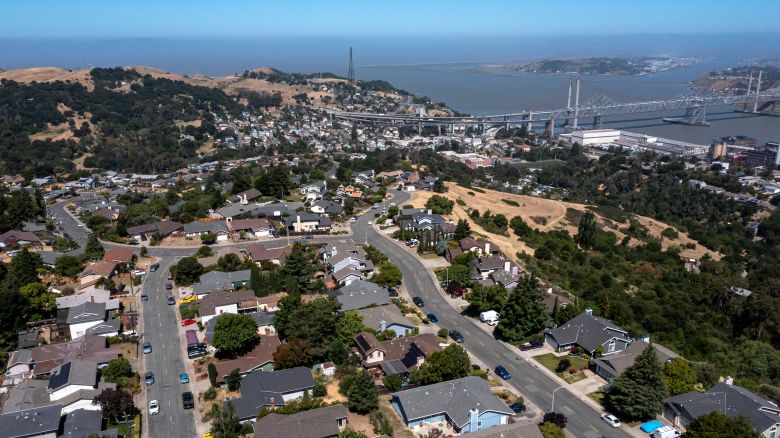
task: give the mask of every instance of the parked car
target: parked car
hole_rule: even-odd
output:
[[[524,343],[519,347],[521,351],[526,351],[543,347],[544,343],[543,342],[538,340],[534,340],[534,341]]]
[[[190,295],[186,297],[181,299],[180,302],[181,303],[187,303],[197,301],[197,296],[193,295]]]
[[[418,296],[416,296],[412,298],[413,303],[419,307],[424,307],[424,302],[422,298]]]
[[[150,342],[146,341],[143,344],[143,350],[144,354],[148,354],[152,352],[152,347]]]
[[[496,366],[494,371],[496,375],[500,377],[504,380],[509,380],[511,377],[511,375],[506,368],[500,365]]]
[[[313,236],[311,235],[305,235],[301,238],[304,240],[309,240],[313,239]]]
[[[183,408],[186,409],[190,409],[194,408],[194,397],[192,393],[193,392],[187,391],[182,393]]]
[[[621,427],[621,423],[618,418],[613,415],[608,413],[605,413],[601,415],[601,419],[607,423],[611,426],[615,428]]]
[[[147,371],[149,372],[146,372],[144,379],[145,384],[148,386],[153,384],[155,380],[154,378],[154,374],[151,371]]]
[[[515,402],[517,403],[510,404],[509,407],[515,414],[519,414],[525,412],[526,408],[525,404],[520,402]]]
[[[165,290],[172,290],[173,288],[173,284],[170,282],[166,282],[165,288],[167,289]]]
[[[187,326],[192,325],[197,323],[197,320],[193,319],[185,319],[181,321],[181,325],[183,326]]]
[[[391,287],[387,288],[388,294],[391,297],[398,297],[399,295],[398,291],[394,288]]]
[[[154,272],[158,270],[159,269],[159,265],[158,263],[154,263],[149,267],[149,271]]]
[[[187,373],[181,373],[180,376],[180,383],[185,384],[189,383],[189,378]]]
[[[481,370],[481,367],[477,364],[472,364],[472,370],[477,371]]]
[[[429,313],[425,316],[427,316],[427,318],[430,322],[431,323],[438,323],[438,318],[433,313]]]
[[[167,304],[170,305],[174,305],[176,304],[175,299],[173,296],[168,296],[167,300]]]
[[[142,293],[141,293],[140,297],[142,302],[148,301],[148,295],[144,292]]]
[[[449,330],[449,335],[452,339],[458,343],[462,343],[464,342],[464,338],[460,332],[456,330]]]
[[[350,223],[354,223],[357,222],[357,217],[354,217],[350,218]]]
[[[150,415],[155,415],[159,414],[160,410],[160,406],[158,400],[151,400],[149,404],[149,411]]]
[[[674,427],[670,426],[663,426],[656,429],[652,434],[652,438],[678,438],[683,434],[679,430]]]

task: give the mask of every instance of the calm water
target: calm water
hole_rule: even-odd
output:
[[[516,112],[526,109],[551,109],[565,106],[568,76],[524,74],[511,76],[461,70],[456,67],[471,64],[529,60],[546,58],[600,56],[651,56],[660,55],[712,57],[713,62],[647,77],[587,77],[581,87],[581,101],[595,94],[607,94],[617,101],[666,98],[674,97],[685,91],[689,82],[708,70],[736,65],[759,58],[780,58],[780,50],[775,43],[779,35],[692,35],[556,37],[531,37],[525,36],[459,39],[455,38],[290,38],[185,40],[165,39],[81,40],[0,40],[0,68],[47,66],[78,68],[97,66],[147,65],[184,74],[227,75],[261,66],[272,66],[286,71],[301,72],[331,71],[346,76],[348,47],[354,46],[356,76],[360,79],[385,79],[400,88],[430,97],[461,111],[476,114]],[[709,128],[659,124],[660,117],[683,115],[652,113],[634,116],[628,121],[603,120],[606,127],[617,127],[701,143],[726,135],[742,134],[756,137],[762,141],[776,141],[780,136],[780,118],[746,116],[733,113],[732,108],[710,108],[708,118],[712,124]]]

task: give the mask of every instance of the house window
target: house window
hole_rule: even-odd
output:
[[[482,421],[478,421],[477,424],[477,428],[479,429],[481,428],[483,423]]]
[[[613,352],[615,349],[615,344],[616,344],[614,340],[611,340],[608,345],[608,350],[609,352]]]

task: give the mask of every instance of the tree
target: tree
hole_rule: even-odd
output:
[[[215,243],[216,243],[216,235],[210,232],[207,232],[200,235],[201,243],[204,245],[211,245]]]
[[[454,239],[458,241],[471,236],[472,231],[468,222],[464,219],[460,219],[457,224],[454,234]]]
[[[395,392],[401,387],[402,383],[402,378],[398,375],[389,375],[383,378],[383,383],[386,389],[391,392]]]
[[[28,301],[28,311],[27,318],[31,321],[38,321],[49,318],[56,309],[56,303],[55,299],[57,295],[51,292],[42,284],[37,282],[28,284],[20,288],[20,293]]]
[[[235,411],[232,401],[228,401],[221,410],[217,404],[213,405],[212,412],[213,421],[210,430],[210,432],[214,438],[237,438],[240,436],[242,427],[238,416]]]
[[[218,259],[217,266],[219,271],[226,272],[233,272],[241,270],[245,267],[244,263],[238,255],[234,253],[228,253]]]
[[[175,266],[175,275],[174,277],[177,284],[184,285],[189,285],[197,281],[203,272],[203,266],[199,263],[195,257],[183,257]]]
[[[355,310],[348,310],[340,315],[336,324],[336,339],[341,342],[348,345],[352,344],[355,336],[360,332],[366,329],[366,327],[363,323],[363,317]]]
[[[390,262],[384,262],[378,266],[379,272],[374,275],[373,280],[376,283],[386,287],[392,287],[400,285],[403,278],[403,274],[397,266]]]
[[[279,345],[273,355],[274,363],[274,370],[294,368],[300,366],[309,366],[313,363],[307,343],[300,339],[290,339],[289,341]]]
[[[441,179],[436,179],[438,180],[434,181],[433,187],[433,191],[436,193],[443,193],[447,191],[446,187]]]
[[[418,383],[422,385],[427,385],[469,376],[472,370],[471,362],[465,349],[456,344],[451,344],[443,350],[431,354],[423,364],[412,374],[411,379],[414,383]]]
[[[300,290],[304,289],[308,283],[314,271],[314,268],[310,262],[303,245],[298,244],[294,244],[290,253],[287,257],[281,271],[282,276],[290,280],[294,280]]]
[[[211,247],[204,245],[198,249],[197,254],[198,257],[208,257],[213,256],[213,251]]]
[[[286,324],[285,335],[289,338],[296,338],[306,341],[312,358],[316,360],[325,359],[331,342],[336,334],[336,328],[338,317],[338,304],[334,301],[324,298],[319,298],[307,303],[303,303],[293,310]]]
[[[760,438],[761,434],[754,430],[749,419],[745,416],[729,417],[720,412],[715,411],[698,417],[687,426],[686,431],[682,436],[684,438]]]
[[[236,368],[229,373],[224,379],[229,391],[235,391],[239,390],[241,378],[240,373],[240,369]]]
[[[348,344],[342,342],[338,340],[332,340],[328,350],[327,356],[328,360],[332,361],[335,365],[343,365],[349,362],[350,356]]]
[[[258,339],[257,328],[257,324],[255,320],[252,316],[245,314],[223,314],[217,320],[214,330],[212,344],[220,353],[230,357],[234,357],[243,352],[249,351],[256,343]]]
[[[56,259],[55,269],[55,273],[60,276],[73,278],[77,277],[80,273],[82,269],[82,263],[80,258],[75,256],[63,255]]]
[[[620,417],[629,420],[641,420],[654,417],[663,407],[663,399],[668,393],[664,380],[663,369],[657,357],[654,346],[650,345],[641,353],[637,357],[633,365],[628,368],[613,381],[612,387],[605,397],[605,404],[611,411]]]
[[[354,380],[347,394],[348,402],[348,406],[351,411],[361,414],[366,414],[378,408],[378,393],[373,381],[372,376],[364,370],[360,370]]]
[[[543,438],[567,438],[563,430],[553,423],[545,422],[547,423],[542,423],[539,427],[540,431],[542,434]]]
[[[354,430],[349,427],[347,427],[339,433],[339,438],[368,438],[368,436],[360,432],[358,432]]]
[[[577,234],[575,237],[575,241],[583,248],[587,249],[592,247],[595,241],[597,228],[594,213],[588,209],[583,215],[580,220]]]
[[[693,391],[697,381],[695,371],[689,365],[688,361],[682,358],[676,358],[664,364],[664,373],[665,381],[671,395],[677,395]]]
[[[438,195],[432,195],[426,202],[425,207],[431,210],[435,214],[450,214],[452,211],[455,202],[444,196]]]
[[[209,380],[212,387],[216,387],[218,386],[217,377],[217,372],[216,365],[212,362],[210,362],[207,368]]]
[[[299,294],[291,294],[289,293],[281,299],[279,303],[279,309],[275,314],[273,320],[274,327],[279,337],[283,339],[287,338],[287,328],[288,322],[293,311],[301,305],[301,299]]]
[[[530,235],[533,230],[520,216],[514,216],[510,221],[509,226],[517,236],[524,237]]]
[[[9,286],[16,289],[31,283],[35,283],[39,281],[38,275],[38,271],[42,266],[41,256],[36,253],[30,252],[25,246],[16,256],[12,258],[10,271],[7,275],[6,281]]]
[[[86,244],[84,253],[86,258],[94,260],[101,259],[104,255],[105,251],[102,245],[98,239],[96,234],[92,234],[88,239]]]
[[[132,367],[129,361],[125,358],[115,358],[108,362],[107,366],[101,370],[101,374],[105,382],[114,383],[121,387],[128,387],[131,383],[129,378],[132,374]]]
[[[131,394],[124,390],[119,388],[106,388],[101,393],[94,397],[92,404],[101,406],[104,418],[117,422],[122,419],[126,415],[133,415],[135,408]]]
[[[263,276],[259,268],[255,262],[250,265],[250,288],[254,291],[256,296],[261,296],[265,293],[264,288]]]
[[[469,303],[466,313],[470,315],[478,315],[479,313],[491,310],[497,311],[501,311],[505,305],[507,300],[507,293],[505,288],[501,285],[491,286],[485,286],[478,284],[466,295],[466,299]]]
[[[510,294],[500,313],[501,317],[496,330],[497,335],[511,341],[520,341],[544,328],[550,320],[543,302],[543,298],[535,278],[529,278],[521,282]]]
[[[567,423],[567,418],[563,413],[551,412],[545,412],[542,423],[551,423],[556,425],[559,429],[564,429]]]

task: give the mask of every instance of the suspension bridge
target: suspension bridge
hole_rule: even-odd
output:
[[[766,108],[774,102],[780,101],[780,83],[761,92],[760,75],[756,90],[751,90],[752,78],[746,95],[729,95],[706,90],[692,90],[679,96],[668,99],[627,102],[617,102],[605,94],[597,94],[580,103],[580,79],[571,79],[569,83],[567,104],[565,108],[549,110],[529,110],[513,113],[479,116],[455,116],[433,117],[422,114],[411,114],[407,113],[387,114],[327,110],[333,118],[361,124],[402,127],[416,127],[419,131],[424,127],[444,127],[452,129],[456,126],[481,126],[482,128],[504,126],[508,128],[512,126],[524,126],[531,131],[534,123],[545,123],[545,133],[552,135],[555,123],[562,121],[564,126],[573,129],[581,129],[580,119],[592,119],[591,126],[596,129],[600,128],[604,117],[679,110],[684,110],[684,116],[675,118],[663,118],[665,122],[693,125],[707,125],[705,108],[717,106],[742,106],[741,112],[762,115],[778,115],[765,112]]]

